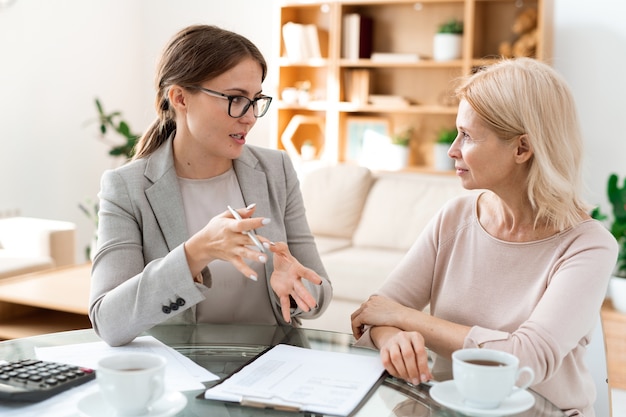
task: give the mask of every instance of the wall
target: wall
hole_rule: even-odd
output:
[[[63,219],[77,223],[79,230],[77,254],[82,259],[82,252],[93,234],[93,226],[78,209],[78,203],[97,194],[101,172],[120,163],[107,156],[108,146],[96,139],[97,126],[89,121],[95,118],[94,97],[101,98],[107,110],[121,110],[135,131],[142,131],[154,118],[152,107],[154,92],[152,85],[155,63],[161,48],[178,29],[192,23],[211,23],[242,33],[254,41],[269,59],[274,53],[275,14],[272,6],[276,2],[252,0],[132,0],[17,0],[11,7],[0,11],[0,215],[18,208],[22,215]],[[554,0],[554,66],[566,76],[574,91],[587,144],[585,180],[589,188],[587,195],[590,202],[607,206],[604,188],[609,172],[626,173],[622,155],[626,154],[626,142],[620,138],[621,122],[625,115],[626,82],[621,74],[626,66],[626,28],[623,24],[626,4],[619,0]],[[268,144],[272,113],[258,122],[249,141],[263,145]],[[263,88],[269,93],[276,95],[271,73]]]
[[[227,2],[212,0],[18,0],[9,8],[0,11],[0,216],[19,210],[20,215],[68,220],[78,224],[77,260],[84,260],[84,249],[91,239],[95,226],[78,210],[78,203],[90,199],[95,200],[102,171],[122,163],[108,156],[109,146],[98,139],[94,98],[99,96],[107,111],[121,110],[135,132],[142,132],[155,117],[153,106],[154,97],[153,76],[158,55],[169,38],[182,27],[194,23],[216,24],[248,36],[268,58],[272,52],[272,9],[266,1],[232,0]],[[260,120],[252,132],[250,143],[268,144],[269,120]],[[263,88],[270,92],[272,82],[269,76]]]
[[[623,138],[622,123],[626,118],[626,106],[623,101],[626,96],[626,79],[623,72],[626,67],[626,26],[623,21],[626,11],[626,3],[621,0],[556,0],[554,6],[554,67],[564,75],[572,88],[576,100],[585,141],[585,170],[584,179],[588,188],[586,195],[589,202],[593,204],[600,204],[606,213],[610,208],[606,195],[606,182],[610,173],[615,172],[621,176],[626,174],[626,142]]]

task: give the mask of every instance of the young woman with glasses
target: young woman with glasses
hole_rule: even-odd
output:
[[[286,152],[246,145],[246,139],[257,119],[266,114],[272,99],[263,93],[262,86],[267,70],[266,62],[257,47],[243,36],[214,26],[193,25],[175,35],[163,52],[156,75],[156,108],[158,117],[138,143],[133,161],[119,168],[104,173],[101,182],[98,239],[98,248],[93,261],[90,316],[94,329],[110,345],[124,345],[150,327],[163,323],[216,323],[299,324],[300,318],[314,318],[324,311],[331,299],[332,291],[307,223],[296,174]]]

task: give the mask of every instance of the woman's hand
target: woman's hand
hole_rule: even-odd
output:
[[[382,363],[385,368],[391,375],[405,380],[416,385],[421,382],[425,382],[432,379],[432,375],[428,366],[428,356],[423,336],[418,332],[396,331],[395,334],[389,336],[381,345],[379,349]]]
[[[351,324],[354,337],[358,339],[362,336],[365,326],[389,326],[402,328],[400,323],[403,316],[411,313],[410,309],[386,297],[373,295],[369,299],[358,308],[351,316]]]
[[[290,312],[291,304],[290,296],[295,301],[298,307],[304,311],[309,311],[317,306],[317,300],[311,295],[302,282],[302,278],[318,285],[322,283],[321,277],[314,271],[305,267],[294,257],[291,254],[286,243],[282,242],[270,243],[264,241],[264,246],[270,250],[274,255],[274,270],[270,279],[270,285],[279,298],[280,302],[283,319],[287,322],[291,322],[291,316]]]
[[[252,205],[246,208],[238,210],[243,220],[236,220],[228,210],[212,218],[206,226],[190,238],[185,244],[185,249],[192,276],[196,276],[211,261],[218,259],[229,262],[245,276],[253,280],[257,279],[256,272],[244,261],[247,259],[258,262],[266,263],[267,255],[258,251],[251,239],[245,232],[254,230],[269,223],[270,219],[257,217],[251,218],[256,206]]]

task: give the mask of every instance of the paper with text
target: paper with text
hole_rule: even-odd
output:
[[[221,383],[205,391],[205,398],[259,406],[282,408],[344,416],[348,416],[361,402],[385,372],[378,355],[369,356],[338,352],[322,351],[281,344],[269,350]]]

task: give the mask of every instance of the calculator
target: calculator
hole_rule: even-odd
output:
[[[93,369],[55,362],[32,359],[20,360],[0,363],[0,402],[7,401],[37,402],[94,379],[96,374]]]

